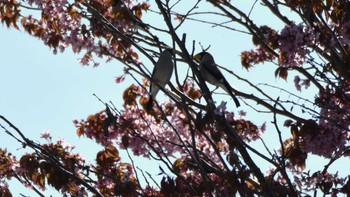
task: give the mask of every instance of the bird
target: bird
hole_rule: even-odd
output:
[[[151,77],[152,78],[149,91],[150,93],[150,98],[147,103],[146,105],[146,109],[149,110],[153,107],[152,106],[153,101],[158,93],[160,89],[160,87],[164,88],[166,84],[168,84],[171,78],[173,71],[174,64],[173,61],[173,54],[171,49],[166,49],[161,52],[158,60],[153,70]]]
[[[217,87],[221,87],[224,90],[231,96],[235,103],[236,107],[237,107],[241,106],[237,98],[233,93],[232,91],[233,89],[222,74],[214,60],[213,56],[210,53],[206,52],[202,52],[197,54],[192,58],[199,61],[199,69],[200,73],[204,80]]]

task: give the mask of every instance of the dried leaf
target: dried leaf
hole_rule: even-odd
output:
[[[275,72],[275,76],[276,78],[279,77],[285,80],[287,80],[288,74],[288,68],[284,67],[278,67]]]

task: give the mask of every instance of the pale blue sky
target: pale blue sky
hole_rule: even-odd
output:
[[[89,160],[93,161],[94,155],[100,148],[89,140],[83,137],[79,139],[76,135],[72,120],[85,118],[90,114],[95,113],[105,108],[92,94],[96,93],[103,101],[111,101],[119,107],[122,103],[122,91],[133,82],[129,76],[123,84],[116,84],[113,78],[122,75],[123,66],[115,60],[107,64],[101,59],[102,66],[96,68],[80,66],[77,61],[80,55],[74,55],[69,48],[62,54],[53,55],[51,50],[36,38],[30,36],[25,33],[0,27],[0,89],[1,93],[0,108],[0,113],[11,121],[28,137],[35,140],[39,138],[41,131],[50,130],[54,138],[65,138],[67,142],[77,146],[76,152],[79,152]],[[216,28],[203,30],[203,27],[194,22],[181,28],[178,32],[186,32],[188,43],[191,44],[193,39],[201,41],[204,46],[211,45],[210,51],[214,56],[217,63],[229,67],[242,76],[261,82],[267,82],[286,87],[293,87],[293,78],[289,78],[287,83],[279,79],[274,78],[274,67],[270,65],[262,65],[248,72],[240,66],[240,51],[252,49],[250,37]],[[21,151],[21,145],[4,134],[0,132],[1,148],[6,147],[11,151]],[[262,117],[256,114],[247,114],[260,126],[264,121],[271,122],[270,115]],[[145,14],[145,21],[152,21],[153,25],[162,23],[162,19],[159,15]],[[262,24],[269,17],[258,17],[265,12],[259,9],[251,14]],[[20,191],[27,195],[29,193],[17,184],[11,190],[16,197]],[[253,1],[246,1],[246,11]],[[236,79],[227,79],[234,84]],[[309,95],[314,93],[307,92],[302,94]],[[283,26],[279,23],[270,25]],[[277,139],[274,132],[272,139]],[[200,47],[196,45],[198,53]],[[150,71],[153,65],[149,65]],[[271,125],[271,131],[275,132]],[[29,153],[32,150],[24,150]],[[152,168],[156,172],[158,168]]]
[[[79,139],[75,133],[75,128],[72,122],[73,119],[78,119],[85,118],[90,114],[98,112],[104,108],[102,104],[92,95],[94,93],[106,101],[113,100],[116,104],[121,102],[120,85],[114,84],[114,77],[119,75],[123,69],[112,64],[104,65],[98,68],[86,67],[81,67],[77,62],[77,56],[69,52],[64,54],[53,55],[51,51],[38,40],[22,32],[0,28],[0,41],[3,45],[0,49],[0,56],[1,60],[0,67],[0,88],[1,94],[0,113],[10,120],[14,124],[28,137],[35,140],[39,139],[41,131],[50,130],[55,140],[59,137],[65,138],[67,142],[77,146],[77,151],[82,153],[89,160],[93,160],[93,154],[89,154],[89,149],[93,149],[98,150],[97,146],[93,146],[89,139],[83,138]],[[2,148],[6,147],[11,151],[21,150],[21,145],[3,133],[0,133]],[[31,150],[25,150],[25,152],[31,152]],[[15,190],[19,192],[24,189]],[[14,193],[16,197],[19,194]]]

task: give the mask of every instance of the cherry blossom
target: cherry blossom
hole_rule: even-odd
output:
[[[280,65],[286,67],[301,66],[305,61],[305,57],[311,52],[307,47],[314,44],[314,37],[312,31],[301,24],[297,25],[293,23],[293,24],[286,26],[281,32],[279,38],[279,48],[281,51]]]
[[[94,161],[88,164],[82,154],[76,153],[75,147],[62,137],[55,140],[47,129],[40,134],[43,143],[23,137],[23,133],[4,117],[0,117],[10,127],[0,125],[7,135],[17,140],[27,152],[18,159],[5,149],[0,149],[0,195],[11,196],[7,180],[15,178],[33,191],[45,190],[50,186],[66,196],[128,196],[165,196],[171,194],[175,196],[240,196],[271,195],[263,192],[275,192],[276,196],[299,196],[321,191],[325,195],[350,194],[348,176],[328,171],[333,162],[349,156],[350,121],[349,56],[350,26],[347,2],[335,1],[287,1],[283,3],[268,0],[262,2],[283,26],[268,23],[257,27],[254,8],[248,14],[230,1],[200,1],[186,12],[180,13],[177,9],[182,2],[125,0],[117,1],[109,0],[73,1],[34,0],[20,1],[9,0],[0,2],[0,21],[8,27],[23,31],[37,38],[51,49],[54,54],[70,51],[79,55],[78,63],[83,66],[90,65],[97,67],[103,59],[109,62],[117,60],[126,66],[124,73],[116,73],[115,83],[122,83],[128,75],[136,81],[123,91],[122,100],[105,103],[100,99],[105,109],[92,114],[81,120],[73,120],[78,137],[87,137],[100,146]],[[286,80],[292,74],[295,89],[289,90],[285,87],[276,87],[288,96],[271,94],[265,87],[273,87],[268,84],[264,86],[255,84],[255,79],[237,75],[227,67],[228,75],[243,83],[242,89],[234,93],[244,101],[244,108],[230,109],[225,100],[212,102],[215,106],[214,111],[207,106],[208,94],[196,80],[196,63],[192,58],[185,35],[178,35],[183,25],[191,22],[222,28],[226,31],[238,31],[251,36],[254,47],[241,53],[241,64],[248,72],[256,72],[252,67],[258,65],[274,67],[276,76]],[[170,98],[167,90],[164,97],[159,99],[151,110],[145,110],[145,105],[149,99],[148,86],[148,68],[140,60],[144,58],[153,62],[154,53],[169,46],[170,42],[175,50],[174,59],[178,65],[184,64],[188,70],[184,80],[177,78],[172,83],[176,89]],[[160,184],[143,186],[140,182],[140,172],[145,178],[144,172],[131,162],[127,163],[118,153],[122,148],[132,155],[159,161]],[[266,154],[252,141],[268,139],[272,134],[279,138],[276,149],[270,150],[270,144],[265,145]],[[311,155],[326,158],[329,163],[322,169],[313,169],[308,159]],[[150,12],[159,15],[165,26],[159,26],[151,20],[143,20],[143,16],[150,6],[153,2]],[[272,165],[268,173],[261,173],[260,164],[250,153]],[[223,21],[213,23],[196,17],[213,16],[219,21],[223,17]],[[288,17],[279,11],[286,9],[297,17]],[[200,10],[203,4],[211,4],[210,12]],[[304,95],[312,95],[310,99],[297,95],[303,90]],[[258,118],[248,121],[248,114]],[[235,29],[236,23],[246,30]],[[113,102],[121,104],[121,108],[114,107]],[[193,42],[202,45],[200,39]],[[194,45],[193,50],[199,49]]]

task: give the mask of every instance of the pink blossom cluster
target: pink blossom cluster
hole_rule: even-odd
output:
[[[310,80],[308,79],[303,79],[305,80],[299,79],[301,78],[297,75],[298,76],[295,76],[294,80],[294,84],[297,90],[300,92],[303,85],[306,90],[309,86],[310,88]]]
[[[112,35],[106,31],[96,20],[89,23],[85,20],[83,20],[83,6],[76,6],[80,1],[73,2],[72,4],[66,0],[28,0],[27,2],[29,6],[33,7],[37,6],[42,12],[42,17],[37,19],[31,15],[22,19],[22,24],[25,29],[33,35],[40,38],[45,44],[52,48],[55,55],[59,49],[60,52],[64,52],[67,47],[71,46],[74,53],[80,53],[83,49],[86,53],[77,61],[82,65],[91,65],[97,66],[100,64],[92,59],[94,54],[101,58],[104,55],[112,54],[114,56],[119,57],[123,56],[123,53],[129,53],[134,62],[139,63],[136,53],[128,46],[124,47],[125,51],[118,47],[119,43],[107,43],[107,39],[111,39],[111,36],[104,37],[96,35],[91,35],[91,31],[100,35]],[[131,21],[113,18],[112,8],[104,10],[103,14],[116,28],[125,32],[129,31],[133,25]],[[123,0],[124,3],[130,7],[138,2],[131,0]],[[103,0],[102,5],[108,5],[109,1],[107,0]],[[34,26],[40,28],[33,28]]]
[[[340,40],[341,43],[345,45],[350,45],[350,22],[348,21],[344,21],[346,22],[341,23],[341,25],[338,25],[341,27],[339,40]]]
[[[178,154],[185,156],[188,155],[187,151],[184,147],[188,144],[192,144],[192,139],[191,132],[200,133],[204,133],[210,137],[212,133],[209,128],[205,128],[201,131],[192,131],[187,123],[187,117],[184,112],[176,107],[176,104],[171,101],[165,104],[160,102],[161,108],[165,112],[171,108],[171,113],[167,113],[167,120],[159,119],[153,115],[147,114],[144,110],[132,105],[126,105],[124,110],[120,112],[121,114],[117,116],[116,123],[117,127],[111,126],[107,135],[100,129],[100,125],[95,127],[99,121],[91,121],[91,119],[99,119],[104,120],[106,114],[102,113],[100,119],[96,114],[94,117],[88,118],[90,126],[85,125],[88,123],[81,121],[75,121],[76,128],[85,128],[84,135],[94,140],[101,145],[105,146],[117,144],[121,149],[129,148],[135,156],[142,156],[148,158],[150,157],[150,152],[154,151],[168,157],[174,156]],[[239,129],[239,135],[246,140],[250,141],[258,139],[261,134],[265,129],[265,123],[260,129],[250,122],[242,119],[238,120],[233,118],[233,113],[225,113],[230,124],[237,124]],[[201,152],[207,155],[210,159],[218,164],[221,163],[217,155],[214,154],[214,148],[203,135],[195,135],[196,145]],[[229,146],[225,140],[220,140],[220,150],[227,153]],[[221,131],[215,131],[220,133],[224,135]]]
[[[279,37],[279,49],[281,50],[282,54],[280,58],[280,65],[286,67],[300,66],[304,63],[306,55],[307,55],[311,52],[307,48],[307,46],[313,46],[315,41],[314,35],[310,29],[308,29],[301,24],[297,25],[293,23],[293,24],[285,26],[282,30]]]
[[[215,191],[211,192],[211,195],[206,192],[207,193],[203,193],[199,196],[215,196],[219,194],[225,194],[227,195],[230,189],[227,185],[221,184],[222,179],[223,178],[218,175],[214,173],[209,173],[205,176],[207,176],[209,184],[218,189]],[[182,173],[182,176],[192,185],[199,187],[205,187],[203,182],[203,178],[201,173],[197,170],[193,171],[191,171],[186,173]],[[195,188],[198,192],[198,190],[203,191],[203,190],[206,191],[206,188]]]
[[[163,151],[167,155],[172,155],[176,149],[178,151],[182,149],[167,142],[175,142],[174,139],[178,139],[172,127],[167,122],[163,121],[159,124],[157,123],[155,118],[135,106],[127,105],[119,118],[118,117],[116,123],[118,128],[109,127],[109,132],[107,136],[102,132],[96,128],[92,127],[85,127],[84,134],[86,137],[97,140],[96,142],[104,146],[112,145],[116,143],[122,148],[130,148],[136,156],[140,156],[149,157],[150,146],[154,146],[159,151]],[[177,132],[186,139],[190,135],[188,135],[180,122],[184,115],[180,114],[176,109],[170,118],[169,116],[171,122],[175,122]],[[85,124],[84,121],[73,121],[78,128]],[[99,122],[90,122],[94,124]]]
[[[222,101],[220,105],[218,105],[216,109],[214,111],[215,114],[219,115],[223,115],[227,108],[226,106],[227,102]]]
[[[11,173],[15,170],[17,165],[18,165],[18,162],[15,156],[14,156],[10,153],[7,152],[7,149],[1,149],[0,147],[0,154],[1,158],[0,163],[0,186],[2,182],[1,180],[4,178],[9,178]]]
[[[347,148],[348,142],[350,135],[349,127],[350,123],[349,116],[350,118],[350,101],[349,103],[350,92],[338,91],[334,91],[328,88],[320,92],[320,96],[317,100],[317,104],[321,107],[320,114],[319,123],[319,130],[312,132],[304,132],[303,135],[303,149],[308,152],[311,152],[318,155],[323,156],[328,158],[335,154],[342,154]]]
[[[327,158],[333,157],[334,153],[335,153],[344,151],[346,148],[345,144],[347,140],[347,136],[343,134],[341,129],[337,128],[337,129],[330,130],[324,129],[326,130],[320,130],[319,133],[311,133],[305,134],[302,140],[303,144],[302,148],[304,151],[312,153],[316,155],[323,156]]]
[[[158,123],[154,116],[148,114],[134,106],[126,106],[123,115],[123,121],[130,122],[130,127],[133,130],[128,131],[129,139],[128,148],[132,149],[135,155],[142,155],[149,158],[149,152],[152,148],[156,151],[166,155],[167,156],[174,156],[175,153],[185,154],[185,151],[182,147],[184,142],[182,140],[184,139],[191,144],[191,133],[188,125],[184,122],[186,118],[185,114],[174,105],[176,103],[170,102],[165,106],[163,104],[163,111],[166,111],[165,107],[170,107],[174,108],[172,112],[167,118],[167,120],[162,120]],[[197,146],[202,148],[205,153],[210,153],[211,149],[207,141],[202,137],[197,139]],[[119,129],[117,132],[121,134],[125,133],[124,129]],[[120,146],[123,147],[122,143],[118,142]],[[147,144],[145,141],[146,138]]]
[[[49,141],[52,139],[51,132],[48,130],[46,130],[40,133],[41,137],[39,138],[43,138]]]
[[[78,53],[84,48],[89,49],[94,48],[94,43],[92,37],[83,39],[83,35],[80,34],[81,30],[82,20],[82,16],[78,14],[74,15],[69,15],[68,9],[69,3],[65,0],[60,0],[56,1],[52,0],[29,0],[28,3],[30,6],[37,5],[39,9],[42,9],[42,13],[49,17],[43,19],[37,20],[32,17],[28,17],[26,21],[22,24],[25,26],[35,23],[40,26],[44,29],[50,31],[45,31],[41,32],[40,39],[44,41],[44,43],[50,46],[50,41],[53,39],[59,39],[54,36],[60,36],[59,48],[61,52],[64,52],[65,48],[71,45],[74,52]],[[57,53],[57,49],[54,45],[54,53]]]
[[[310,172],[304,173],[299,174],[299,176],[294,176],[294,181],[297,185],[299,188],[303,188],[306,191],[314,191],[317,189],[321,188],[325,190],[332,188],[332,185],[343,185],[345,184],[345,180],[344,178],[340,178],[336,172],[336,174],[332,174],[327,172],[322,172],[318,171],[310,175]],[[332,194],[336,196],[337,192],[337,190],[333,188],[333,191],[324,191],[327,192],[332,192]]]
[[[241,61],[242,65],[246,68],[250,68],[253,64],[257,64],[266,61],[270,61],[276,58],[275,57],[275,56],[267,51],[260,45],[258,45],[256,49],[242,52],[241,57]]]
[[[107,176],[101,176],[98,180],[97,185],[96,183],[96,188],[105,188],[111,190],[116,186],[116,182],[112,179]],[[107,172],[106,174],[108,174]]]
[[[220,105],[218,105],[214,112],[218,115],[222,115],[225,114],[226,116],[226,120],[230,123],[236,126],[236,129],[238,129],[238,133],[242,139],[248,142],[254,141],[260,138],[261,135],[265,132],[266,128],[266,122],[263,123],[259,128],[255,125],[249,121],[244,120],[244,116],[246,116],[246,112],[241,110],[240,112],[239,110],[239,116],[238,118],[234,118],[234,113],[226,111],[226,106],[227,102],[222,101]]]
[[[266,130],[266,122],[261,125],[259,129],[255,124],[251,123],[253,122],[248,121],[243,118],[246,114],[247,113],[241,110],[239,113],[239,117],[238,118],[234,118],[234,114],[231,112],[225,112],[227,121],[232,125],[233,125],[241,138],[245,141],[249,142],[254,141],[260,138],[260,137]]]
[[[0,194],[3,194],[1,195],[6,196],[6,194],[10,192],[8,183],[5,181],[0,180]]]

